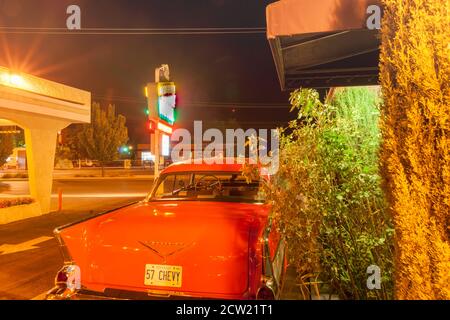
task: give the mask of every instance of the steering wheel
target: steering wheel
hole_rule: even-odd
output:
[[[212,189],[216,186],[218,186],[218,189],[221,190],[222,188],[222,184],[219,178],[214,175],[210,174],[202,177],[197,181],[194,188],[196,192],[200,184],[202,184],[205,178],[210,177],[214,178],[217,181],[213,182],[212,182],[206,186],[207,191],[208,190]]]

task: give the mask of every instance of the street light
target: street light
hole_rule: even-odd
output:
[[[21,88],[26,88],[27,84],[25,80],[22,76],[18,74],[13,74],[8,72],[4,72],[0,74],[0,82],[5,85],[12,87]]]

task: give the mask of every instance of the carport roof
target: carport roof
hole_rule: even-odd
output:
[[[86,91],[51,81],[28,74],[14,71],[8,68],[0,66],[0,114],[3,115],[8,111],[16,114],[26,114],[29,121],[33,121],[34,118],[29,116],[31,114],[48,117],[55,118],[73,123],[89,123],[91,120],[91,93]]]
[[[373,85],[378,83],[378,76],[379,50],[380,42],[378,30],[368,30],[366,26],[367,14],[367,8],[371,5],[381,5],[379,0],[282,0],[267,6],[267,35],[272,51],[282,89],[289,90],[301,87],[326,88],[337,86],[366,85]]]

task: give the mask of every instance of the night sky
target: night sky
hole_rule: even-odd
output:
[[[197,35],[90,35],[62,34],[58,35],[38,34],[6,34],[0,30],[0,65],[39,76],[92,92],[94,101],[99,101],[104,105],[114,102],[119,113],[126,115],[132,143],[145,143],[149,140],[146,128],[144,85],[154,80],[154,69],[163,63],[170,64],[172,80],[177,84],[179,103],[179,126],[189,128],[194,120],[210,121],[235,119],[244,128],[252,127],[258,128],[271,123],[285,123],[294,116],[288,112],[288,93],[281,92],[271,52],[265,34]],[[218,28],[265,27],[265,8],[272,1],[250,0],[163,0],[0,0],[0,27],[66,28],[66,8],[72,4],[80,5],[82,12],[82,28]]]

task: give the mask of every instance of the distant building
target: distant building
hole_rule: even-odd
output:
[[[137,145],[136,156],[136,160],[141,162],[143,164],[147,162],[154,162],[154,156],[151,152],[151,148],[150,144],[139,144]]]

